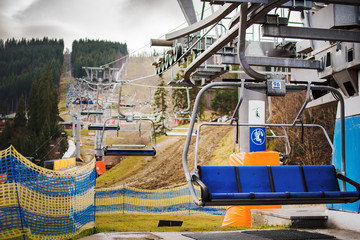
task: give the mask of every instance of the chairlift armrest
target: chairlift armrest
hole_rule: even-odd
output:
[[[360,195],[360,184],[352,180],[341,173],[338,172],[337,174],[337,178],[341,180],[343,180],[348,183],[352,185],[356,188]]]
[[[194,175],[192,175],[192,181],[199,185],[201,188],[201,201],[203,202],[208,201],[210,200],[210,196],[208,188],[200,179],[198,176]]]

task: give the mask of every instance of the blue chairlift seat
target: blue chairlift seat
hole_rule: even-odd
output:
[[[335,167],[331,165],[291,166],[198,166],[199,178],[193,175],[193,181],[201,186],[201,200],[203,205],[212,206],[241,205],[269,205],[308,204],[339,203],[353,202],[360,199],[360,185],[340,173],[336,173]],[[340,191],[338,180],[344,180],[356,188],[350,191]]]
[[[120,129],[119,126],[105,126],[105,127],[102,125],[88,125],[88,130],[118,130]]]
[[[156,155],[156,151],[154,147],[150,149],[139,149],[121,148],[115,148],[105,147],[104,150],[104,155],[109,156],[154,156]]]

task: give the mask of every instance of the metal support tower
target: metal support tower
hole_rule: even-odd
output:
[[[80,107],[78,107],[76,115],[76,121],[77,119],[76,124],[76,159],[80,159],[80,149],[81,133],[81,122]]]

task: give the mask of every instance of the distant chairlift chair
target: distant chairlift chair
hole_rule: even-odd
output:
[[[155,129],[154,122],[150,119],[138,117],[132,118],[133,117],[121,118],[117,117],[117,118],[113,117],[106,120],[104,124],[105,125],[108,121],[116,119],[120,121],[132,122],[135,121],[147,121],[151,122],[152,126],[151,134],[150,139],[151,145],[139,144],[114,144],[103,147],[105,157],[110,155],[115,156],[156,156],[156,142]],[[122,132],[134,131],[132,130],[121,130],[120,128],[116,130],[119,132],[124,131]],[[139,125],[139,133],[144,132],[144,130],[141,130],[141,125]],[[105,126],[102,133],[102,141],[106,128],[105,130]]]
[[[128,115],[123,114],[120,109],[122,105],[121,100],[121,95],[123,82],[120,82],[120,85],[118,101],[118,105],[117,107],[119,116],[110,118],[104,122],[104,126],[106,126],[106,123],[111,120],[125,121],[127,122],[140,121],[139,128],[139,132],[141,135],[141,121],[149,121],[152,126],[150,137],[151,146],[142,144],[114,144],[107,146],[103,146],[104,155],[128,156],[156,156],[156,141],[155,126],[154,122],[150,119],[145,117]],[[102,142],[103,142],[105,131],[105,127],[102,132]],[[119,129],[118,131],[124,131]]]
[[[189,88],[186,88],[187,100],[187,107],[188,108],[175,111],[172,111],[173,116],[171,119],[170,114],[167,115],[167,119],[166,121],[168,126],[169,124],[169,122],[174,121],[182,120],[186,120],[190,121],[190,99]],[[166,129],[165,135],[168,136],[187,136],[187,134],[188,128],[184,128],[178,127],[174,128],[168,127]],[[196,134],[194,131],[191,135],[196,136]],[[199,118],[197,115],[197,119],[199,120]],[[180,114],[181,116],[181,117],[179,116]]]

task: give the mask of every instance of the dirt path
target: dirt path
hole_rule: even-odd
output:
[[[147,189],[158,189],[178,186],[186,183],[182,163],[182,157],[185,141],[185,137],[169,137],[164,141],[160,142],[157,146],[157,153],[155,157],[147,157],[147,164],[142,168],[132,174],[132,176],[125,179],[112,185],[115,186],[125,184],[138,188]],[[206,162],[210,161],[213,156],[213,152],[217,147],[222,138],[229,132],[229,128],[221,128],[209,129],[203,129],[201,133],[199,153],[199,164],[206,164]],[[195,145],[193,140],[189,152],[189,164],[192,169],[194,159],[194,151]]]

